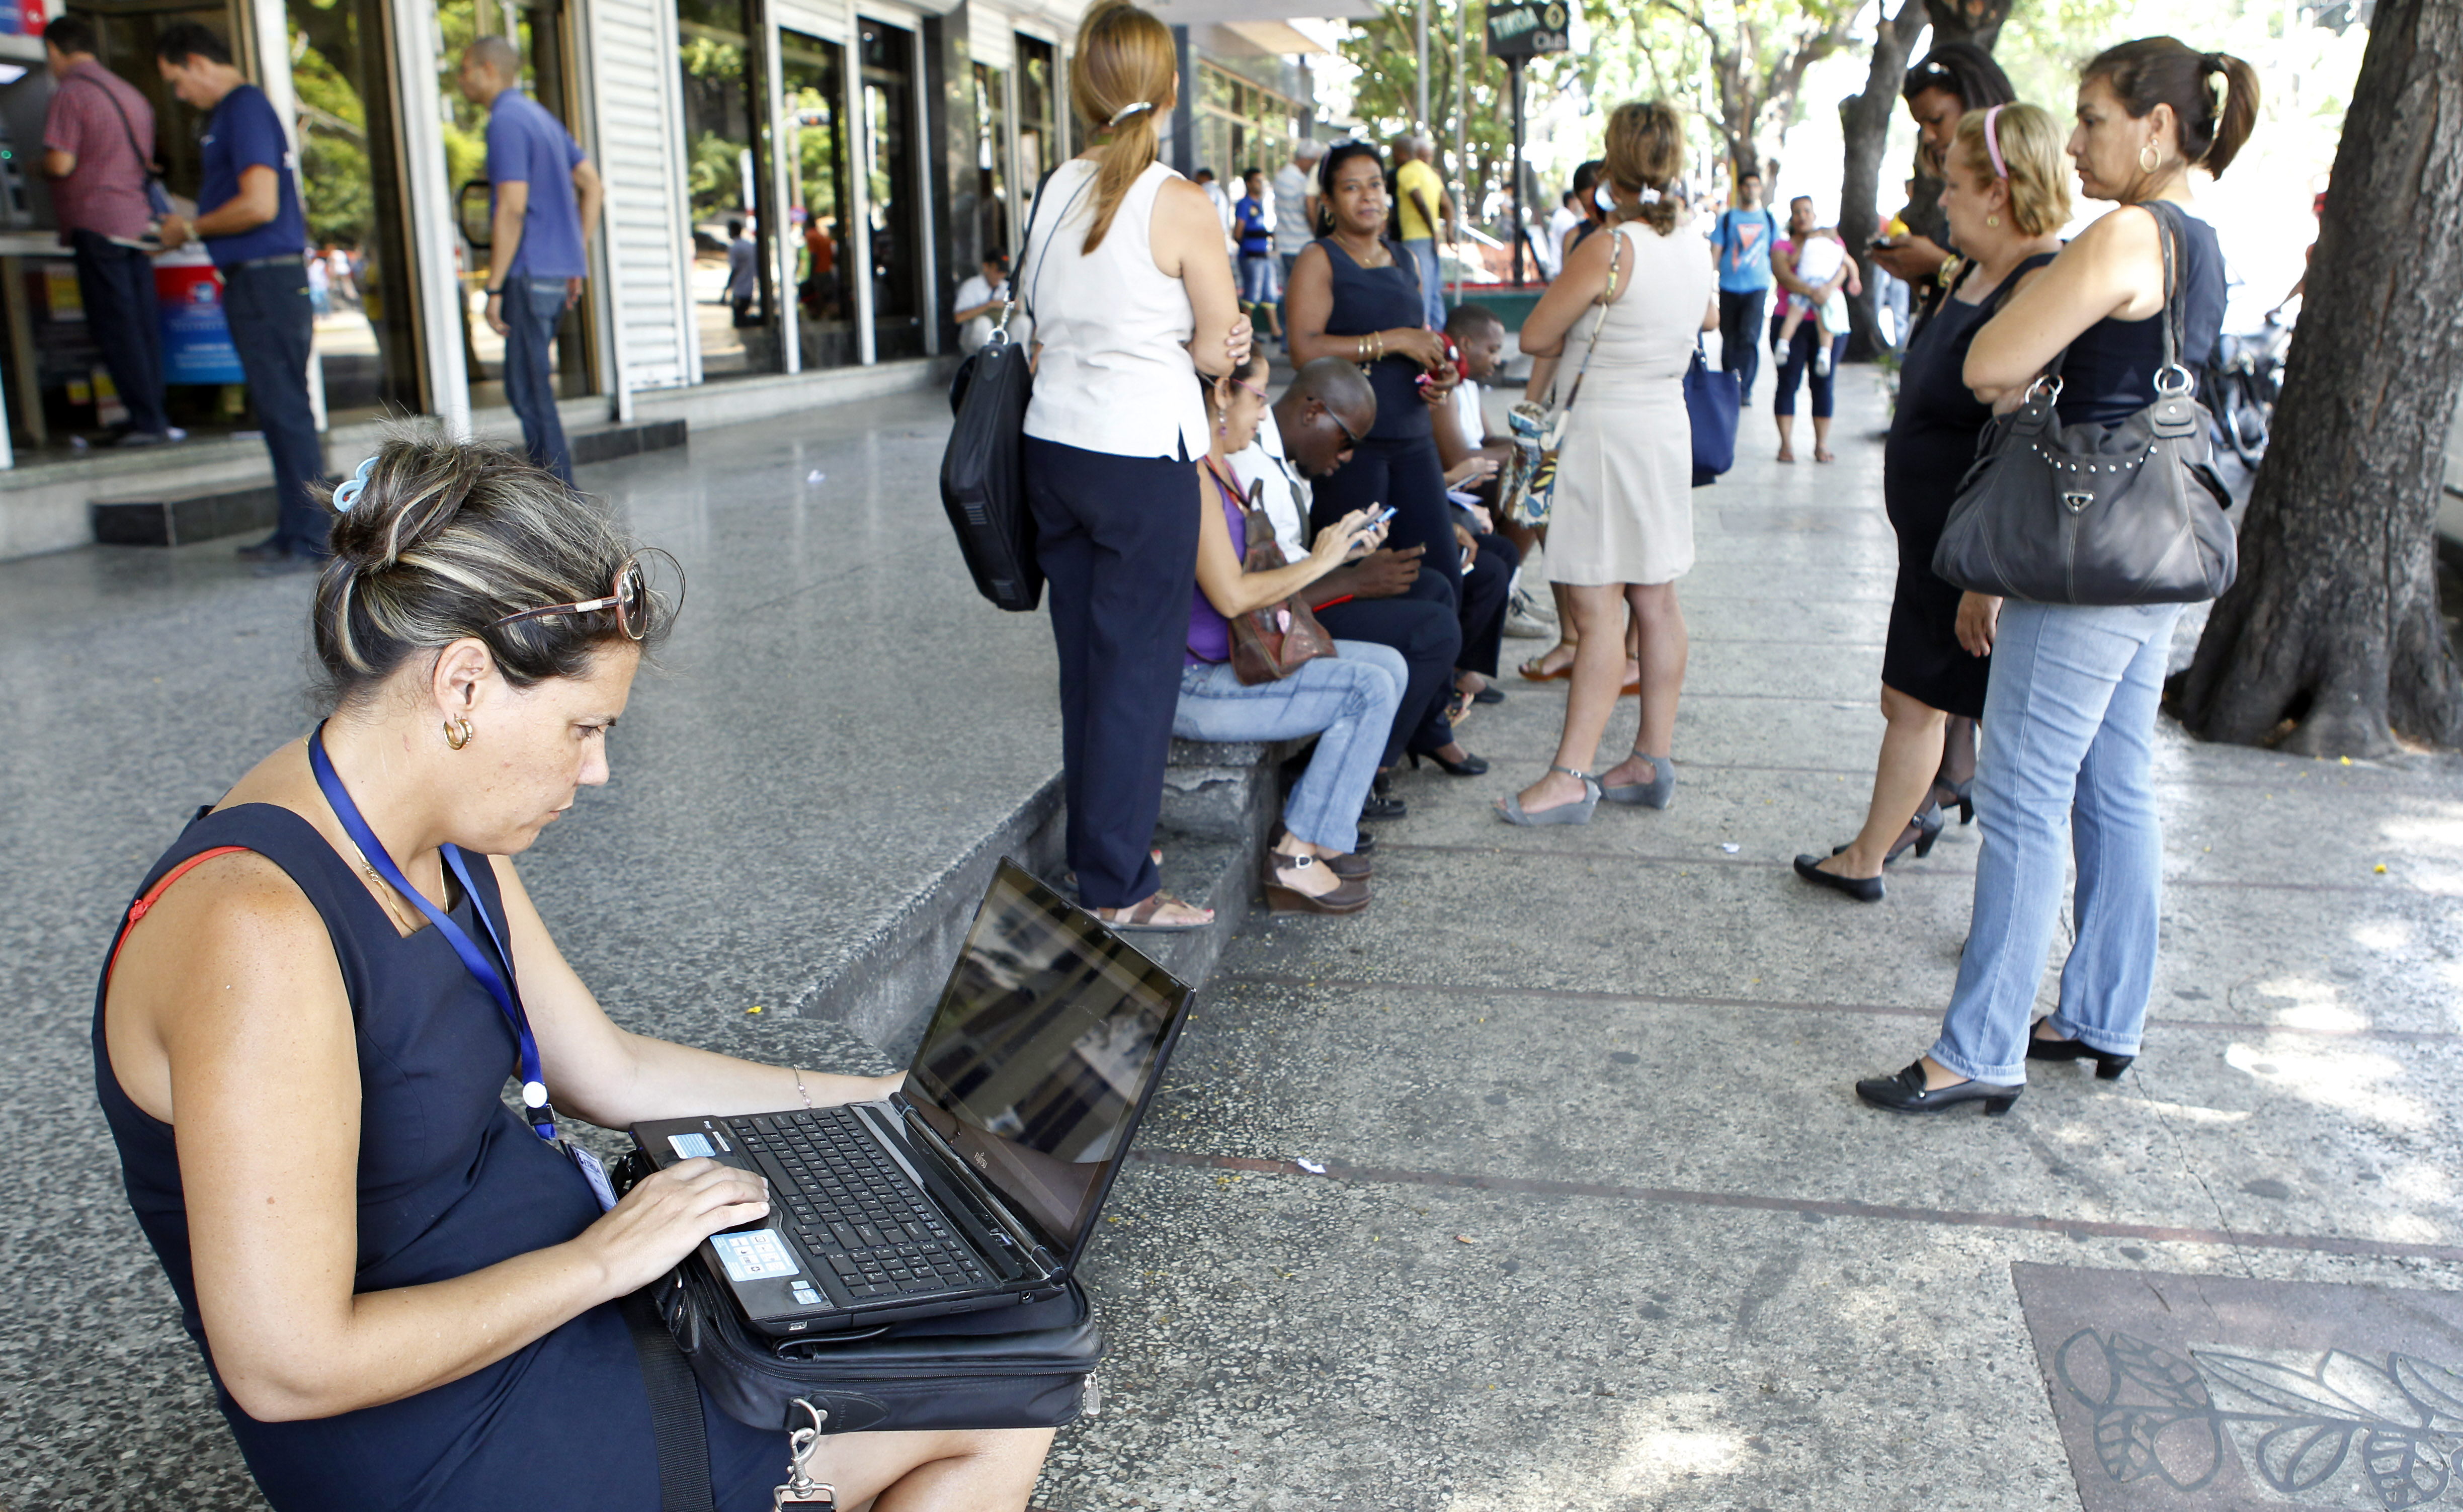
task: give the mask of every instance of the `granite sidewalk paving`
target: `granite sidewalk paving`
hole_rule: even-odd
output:
[[[2153,1029],[2140,1066],[2117,1085],[2049,1067],[2008,1118],[1893,1119],[1855,1104],[1851,1080],[1902,1066],[1929,1042],[1966,930],[1975,834],[1955,829],[1870,909],[1803,886],[1787,859],[1846,837],[1861,816],[1881,724],[1873,705],[1894,550],[1879,503],[1880,397],[1858,373],[1842,380],[1837,465],[1770,464],[1767,421],[1751,415],[1737,472],[1696,497],[1703,560],[1683,592],[1696,639],[1668,812],[1604,811],[1586,829],[1510,831],[1487,810],[1548,761],[1563,693],[1517,680],[1464,732],[1491,775],[1406,774],[1412,817],[1382,829],[1376,905],[1358,919],[1253,919],[1204,993],[1089,1268],[1112,1343],[1101,1414],[1062,1433],[1035,1501],[1049,1509],[2068,1508],[2463,1505],[2446,1478],[2463,1406],[2420,1407],[2463,1362],[2456,1075],[2463,1022],[2463,762],[2445,756],[2349,767],[2160,738],[2169,886]],[[617,748],[617,778],[524,864],[570,955],[627,1024],[692,1041],[863,1069],[880,1055],[839,1026],[782,1013],[905,875],[962,848],[1050,777],[1057,745],[1046,632],[972,601],[929,490],[947,409],[924,395],[696,436],[691,448],[584,471],[646,537],[685,558],[694,593],[665,677],[641,686]],[[257,1508],[122,1198],[86,1069],[92,981],[112,911],[184,814],[301,723],[302,580],[252,580],[206,546],[166,552],[92,551],[0,566],[0,671],[11,759],[0,771],[0,1129],[32,1178],[0,1215],[0,1245],[24,1267],[0,1337],[0,1507]]]

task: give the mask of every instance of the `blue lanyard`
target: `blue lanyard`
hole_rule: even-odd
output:
[[[468,934],[407,882],[351,798],[336,771],[323,745],[321,724],[307,745],[314,774],[327,801],[371,868],[426,917],[501,1009],[517,1037],[526,1117],[539,1137],[552,1144],[556,1142],[555,1112],[549,1101],[535,1038],[516,994]],[[459,849],[447,843],[441,847],[442,856],[455,874],[501,959],[510,963],[511,955],[472,879],[468,864]]]

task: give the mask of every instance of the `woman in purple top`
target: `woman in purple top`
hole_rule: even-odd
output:
[[[1357,818],[1370,787],[1408,676],[1403,657],[1383,644],[1338,639],[1337,658],[1311,659],[1277,680],[1244,685],[1231,664],[1231,618],[1280,603],[1357,554],[1375,549],[1386,532],[1364,509],[1346,515],[1319,532],[1307,559],[1258,572],[1247,571],[1246,486],[1225,459],[1250,446],[1266,405],[1266,358],[1253,355],[1209,388],[1210,453],[1199,465],[1204,501],[1186,654],[1172,733],[1181,738],[1207,742],[1269,741],[1319,737],[1306,770],[1293,788],[1267,857],[1264,889],[1272,910],[1350,915],[1366,907],[1371,862],[1355,853]]]

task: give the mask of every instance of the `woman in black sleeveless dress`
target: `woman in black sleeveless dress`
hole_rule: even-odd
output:
[[[1334,223],[1332,232],[1304,248],[1294,265],[1287,295],[1289,354],[1297,364],[1330,357],[1362,364],[1377,399],[1376,420],[1347,464],[1315,482],[1310,529],[1319,530],[1356,509],[1393,508],[1386,550],[1424,551],[1411,596],[1432,598],[1459,617],[1462,598],[1461,558],[1425,388],[1444,396],[1457,379],[1440,334],[1428,330],[1416,264],[1383,238],[1387,203],[1377,150],[1363,142],[1333,146],[1319,166],[1319,182]],[[1487,771],[1489,764],[1455,744],[1441,686],[1423,707],[1405,706],[1397,717],[1408,752],[1434,757],[1448,772],[1467,777]]]
[[[1859,1096],[1891,1112],[1922,1112],[1979,1100],[1988,1113],[2006,1111],[2025,1088],[2028,1061],[2095,1060],[2101,1077],[2122,1076],[2139,1049],[2159,945],[2163,837],[2152,791],[2152,744],[2177,604],[2068,605],[1984,599],[1961,620],[1962,635],[1994,651],[1976,780],[1979,846],[1971,926],[1940,1036],[1927,1053],[1898,1074],[1858,1082]],[[2165,373],[2165,323],[2178,311],[2177,361],[2190,364],[2213,348],[2224,313],[2226,272],[2213,231],[2191,211],[2188,169],[2200,165],[2218,178],[2235,156],[2257,116],[2257,79],[2246,62],[2161,37],[2121,44],[2086,65],[2068,147],[2085,194],[2122,205],[2084,230],[1973,340],[1964,375],[1981,401],[2012,405],[2055,356],[2066,353],[2058,410],[2063,424],[2111,424],[2153,403],[2159,391],[2193,381],[2188,367]],[[2029,1026],[2074,858],[2076,937],[2061,969],[2058,1011]],[[2167,302],[2166,226],[2174,227],[2171,306]]]
[[[711,1233],[768,1212],[758,1179],[702,1159],[643,1179],[603,1217],[591,1174],[550,1138],[556,1108],[605,1126],[704,1112],[751,1112],[880,1098],[898,1083],[753,1065],[621,1032],[565,963],[508,860],[607,771],[604,741],[666,611],[599,512],[547,474],[503,450],[425,440],[391,442],[343,488],[312,625],[334,714],[316,733],[270,754],[162,856],[127,913],[98,989],[93,1034],[98,1093],[120,1153],[127,1194],[213,1374],[218,1402],[257,1481],[277,1512],[522,1507],[528,1512],[654,1512],[663,1504],[651,1410],[635,1349],[615,1302],[668,1270]],[[817,1469],[851,1505],[903,1481],[948,1492],[950,1505],[1023,1507],[1050,1436],[1023,1434],[871,1434],[825,1439]],[[715,1505],[727,1512],[766,1508],[786,1466],[786,1436],[746,1427],[703,1402]],[[526,1121],[499,1099],[515,1067],[539,1091]]]
[[[2058,124],[2037,106],[2014,105],[1974,112],[1961,121],[1944,163],[1943,209],[1969,258],[1956,290],[1912,336],[1904,361],[1885,460],[1885,502],[1899,541],[1899,564],[1882,674],[1881,709],[1887,723],[1866,819],[1856,839],[1826,856],[1799,855],[1796,869],[1805,879],[1870,903],[1885,896],[1884,865],[1909,848],[1928,855],[1945,822],[1943,804],[1963,796],[1941,776],[1947,724],[1982,716],[1990,660],[1960,643],[1957,627],[1962,593],[1933,573],[1930,564],[1950,508],[1992,412],[1967,387],[1962,372],[1973,336],[2030,276],[2052,260],[2070,209]]]

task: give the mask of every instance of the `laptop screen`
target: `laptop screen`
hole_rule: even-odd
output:
[[[1071,1258],[1099,1207],[1161,1069],[1161,1061],[1188,1001],[1188,988],[1026,873],[1004,860],[981,907],[909,1070],[906,1099],[1055,1253]]]

